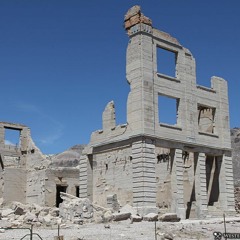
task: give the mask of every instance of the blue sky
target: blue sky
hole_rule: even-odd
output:
[[[186,0],[170,0],[166,1],[148,0],[137,1],[131,0],[91,0],[87,1],[79,0],[0,0],[0,78],[1,84],[0,107],[0,121],[21,123],[30,127],[33,139],[43,153],[58,153],[76,144],[88,143],[91,132],[101,128],[102,112],[109,101],[114,100],[116,109],[117,123],[126,123],[126,103],[129,87],[126,81],[125,69],[128,38],[123,27],[123,16],[132,5],[140,5],[144,14],[152,19],[154,27],[166,32],[177,38],[182,45],[191,50],[196,59],[197,67],[197,81],[199,85],[210,86],[210,77],[214,75],[225,78],[229,84],[230,118],[231,127],[240,127],[240,83],[239,79],[240,61],[240,12],[240,0],[204,0],[200,1]]]

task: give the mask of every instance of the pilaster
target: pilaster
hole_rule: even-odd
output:
[[[79,172],[80,177],[79,180],[79,197],[82,198],[87,198],[87,190],[88,174],[87,167],[88,163],[88,159],[87,155],[83,155],[80,157]]]
[[[172,200],[171,209],[172,211],[177,213],[177,214],[181,219],[185,219],[186,217],[186,210],[184,206],[184,202],[183,185],[183,164],[182,151],[181,149],[177,149],[173,150],[172,148],[171,152],[171,156],[173,156],[172,163],[172,175],[171,179],[172,183]]]
[[[133,206],[137,208],[141,209],[142,213],[147,213],[149,209],[156,210],[156,186],[155,165],[156,161],[155,156],[155,146],[150,139],[143,139],[133,143],[132,146],[132,157],[133,179]]]
[[[196,153],[194,154],[195,174],[195,190],[196,196],[197,214],[198,218],[202,219],[205,218],[208,212],[207,203],[208,205],[207,198],[206,178],[206,155],[203,153]]]
[[[225,211],[230,213],[231,212],[235,213],[235,207],[234,188],[233,174],[232,163],[232,157],[225,154],[222,157],[222,166],[220,176],[220,190],[221,198],[224,204],[223,203],[223,207]]]

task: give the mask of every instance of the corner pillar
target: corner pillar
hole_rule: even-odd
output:
[[[82,198],[89,198],[91,201],[93,196],[92,191],[93,191],[92,186],[92,179],[93,175],[92,162],[92,155],[83,155],[80,157],[79,172],[79,197]]]
[[[155,156],[155,146],[152,141],[153,140],[147,139],[143,139],[133,143],[132,146],[132,159],[133,181],[133,206],[138,210],[140,214],[145,214],[151,212],[156,212],[156,182],[155,165],[156,161]]]
[[[232,163],[232,158],[230,154],[224,154],[222,157],[222,166],[220,174],[220,193],[222,204],[224,211],[228,213],[229,214],[235,214],[235,207],[234,188],[233,172]]]

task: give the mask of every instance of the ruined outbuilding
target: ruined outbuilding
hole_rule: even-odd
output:
[[[0,193],[0,197],[3,197],[3,203],[7,204],[13,201],[18,201],[24,203],[37,203],[41,205],[45,205],[45,168],[49,165],[49,161],[46,158],[36,146],[32,140],[30,130],[27,126],[19,124],[8,123],[4,122],[0,122],[0,157],[1,167],[0,176],[1,182]],[[16,143],[9,143],[5,137],[7,131],[12,131],[17,132],[18,138]]]
[[[6,123],[0,123],[0,157],[2,169],[0,174],[2,187],[0,193],[6,203],[13,201],[28,203],[34,202],[41,205],[58,206],[60,202],[60,192],[66,192],[81,198],[86,198],[101,206],[116,208],[128,204],[134,207],[139,215],[146,214],[150,212],[160,213],[173,212],[182,219],[221,216],[223,212],[230,214],[234,213],[234,201],[233,178],[229,121],[228,96],[227,83],[224,79],[217,77],[211,77],[211,88],[197,85],[196,80],[195,59],[189,50],[181,45],[178,40],[166,33],[153,28],[151,20],[142,13],[139,6],[133,6],[126,14],[124,20],[125,29],[129,37],[126,72],[127,81],[130,87],[127,103],[127,123],[120,125],[116,125],[114,101],[108,102],[102,116],[102,129],[92,133],[90,142],[87,146],[78,148],[73,151],[50,157],[43,156],[31,139],[29,129],[22,125]],[[20,131],[20,146],[6,145],[4,141],[4,129],[15,129]],[[172,101],[175,106],[175,122],[166,122],[164,114],[161,110],[168,107],[160,104],[166,99]],[[174,68],[173,75],[162,71],[161,58],[165,53],[169,53],[173,56]]]
[[[127,100],[127,123],[122,125],[116,125],[114,103],[110,102],[106,107],[103,113],[103,129],[93,133],[89,144],[81,158],[80,165],[80,197],[86,197],[103,206],[107,206],[107,199],[115,193],[121,206],[127,203],[134,206],[141,214],[153,211],[168,212],[176,212],[182,219],[189,218],[203,218],[207,216],[218,216],[225,212],[234,214],[234,201],[233,180],[229,118],[227,81],[218,77],[211,77],[211,88],[197,85],[196,80],[195,59],[189,50],[181,45],[178,40],[166,33],[153,28],[151,20],[142,13],[139,6],[133,6],[125,16],[124,23],[129,39],[127,50],[127,57],[126,76],[131,89]],[[160,99],[169,99],[175,102],[176,110],[176,121],[173,125],[162,121],[161,109],[167,106],[160,106]],[[161,72],[161,67],[158,63],[161,56],[158,51],[168,52],[174,55],[174,75],[169,75]]]

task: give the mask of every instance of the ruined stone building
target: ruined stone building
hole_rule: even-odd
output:
[[[0,195],[3,199],[6,204],[14,201],[18,201],[24,203],[38,203],[41,205],[45,205],[45,174],[46,168],[49,164],[45,157],[41,152],[35,145],[31,138],[30,129],[26,126],[18,124],[0,122],[0,161],[1,165],[0,178],[1,183],[0,190]],[[5,139],[5,135],[8,130],[17,131],[19,134],[19,140],[16,145],[6,144]]]
[[[139,7],[135,6],[128,11],[124,20],[129,39],[127,50],[127,57],[126,76],[131,89],[127,101],[127,123],[116,127],[114,103],[110,102],[106,107],[103,113],[103,129],[92,133],[91,141],[80,161],[80,196],[90,198],[101,205],[106,205],[108,196],[115,193],[121,204],[129,203],[141,211],[146,212],[155,210],[177,212],[181,218],[202,218],[209,215],[213,216],[234,211],[233,181],[229,119],[227,82],[223,79],[218,77],[211,77],[211,88],[199,86],[196,82],[195,59],[189,50],[184,47],[173,37],[152,27],[152,21],[143,15]],[[163,122],[158,110],[166,106],[159,106],[159,98],[168,98],[176,102],[176,124],[169,124]],[[175,55],[175,76],[169,76],[162,73],[158,68],[158,50],[167,51]]]
[[[13,201],[17,201],[23,203],[36,203],[43,206],[57,206],[63,201],[60,197],[60,192],[67,192],[72,195],[79,196],[79,161],[84,145],[77,145],[62,153],[51,156],[44,156],[34,143],[31,137],[30,129],[26,126],[18,124],[0,122],[0,162],[1,166],[0,177],[0,198],[3,198],[3,203],[8,204]],[[8,144],[6,142],[6,132],[9,130],[15,131],[19,133],[19,139],[16,145]]]
[[[225,212],[229,214],[234,213],[234,202],[233,179],[229,120],[227,81],[218,77],[211,77],[211,89],[196,84],[195,60],[191,52],[180,44],[178,40],[166,33],[153,28],[151,20],[142,14],[140,7],[136,6],[129,10],[125,16],[124,23],[129,39],[127,50],[127,58],[126,75],[130,88],[127,103],[127,124],[116,125],[114,102],[109,102],[103,112],[102,119],[102,129],[92,133],[90,143],[83,149],[63,155],[55,156],[49,161],[35,146],[30,139],[29,129],[21,125],[1,124],[1,163],[2,169],[1,180],[4,185],[2,193],[5,202],[16,200],[26,202],[36,202],[50,206],[59,204],[58,194],[61,190],[83,198],[87,197],[99,205],[108,206],[117,199],[120,205],[130,204],[136,208],[140,214],[150,212],[176,212],[182,219],[189,218],[203,218],[209,216],[218,216]],[[4,145],[4,128],[18,128],[21,132],[21,146],[17,149]],[[169,75],[161,71],[160,58],[163,51],[174,55],[174,75]],[[160,103],[166,99],[174,102],[176,107],[175,123],[165,122],[161,109],[166,108]],[[14,185],[13,178],[18,182],[18,187]]]

